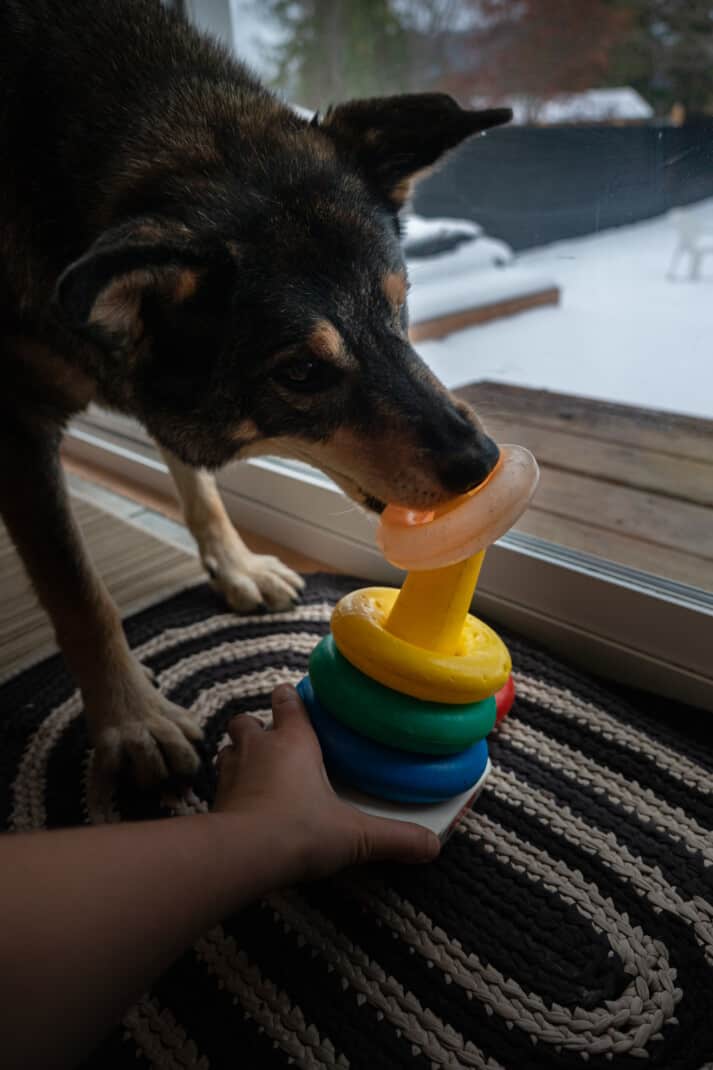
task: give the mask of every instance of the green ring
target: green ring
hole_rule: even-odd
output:
[[[445,704],[419,700],[386,687],[370,678],[354,667],[338,650],[330,633],[315,647],[310,657],[309,672],[315,693],[325,709],[341,722],[362,735],[395,748],[426,754],[450,754],[462,751],[487,735],[494,726],[496,718],[496,701],[492,696],[478,702],[461,705]]]

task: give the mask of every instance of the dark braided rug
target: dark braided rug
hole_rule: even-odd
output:
[[[202,936],[128,1014],[91,1063],[92,1067],[150,1066],[172,1068],[352,1067],[361,1070],[456,1067],[514,1070],[649,1066],[677,1070],[713,1069],[713,761],[707,716],[606,690],[517,638],[509,635],[519,693],[514,711],[490,741],[495,771],[473,812],[466,815],[436,864],[416,868],[382,867],[344,874],[331,881],[272,896]],[[125,625],[131,642],[171,698],[196,710],[206,727],[206,757],[216,750],[228,718],[237,712],[267,713],[271,688],[281,680],[298,680],[316,638],[326,631],[331,605],[357,581],[311,577],[304,602],[291,613],[240,619],[227,612],[207,587],[193,588],[131,618]],[[0,822],[13,830],[71,825],[104,819],[91,790],[91,761],[77,695],[57,656],[0,687]],[[127,788],[119,790],[114,805],[123,818],[154,816],[162,812],[159,800],[138,797]],[[213,786],[209,761],[185,809],[206,807]]]

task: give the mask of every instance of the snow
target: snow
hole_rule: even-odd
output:
[[[403,218],[404,244],[410,279],[409,313],[412,324],[454,313],[552,288],[555,284],[551,277],[513,266],[514,256],[512,249],[505,243],[487,236],[480,225],[471,221],[446,218],[424,218],[410,213]],[[455,244],[459,239],[462,243],[442,254],[416,257],[415,251],[427,243],[436,244],[440,241]]]
[[[482,227],[473,221],[447,218],[430,217],[425,218],[412,213],[402,218],[404,245],[435,239],[442,239],[453,236],[468,235],[475,239],[482,234]]]
[[[404,219],[405,239],[404,243],[411,285],[409,300],[410,321],[415,324],[437,317],[549,289],[556,285],[552,276],[514,266],[514,253],[506,243],[486,236],[479,225],[469,221],[453,219],[426,219],[413,214]],[[466,236],[466,242],[444,254],[413,259],[409,258],[409,248],[429,240],[453,238],[460,235]]]
[[[478,227],[477,236],[447,253],[435,256],[410,259],[407,245],[406,254],[410,277],[413,285],[424,283],[428,280],[436,279],[441,280],[471,274],[485,268],[493,268],[511,263],[514,258],[512,250],[506,243],[486,236]]]
[[[577,93],[562,94],[549,98],[515,96],[497,100],[498,105],[509,106],[513,111],[513,122],[520,125],[534,122],[545,125],[586,122],[629,121],[645,121],[653,118],[654,111],[647,101],[633,88],[624,87],[592,89]],[[491,106],[492,102],[478,97],[471,101],[473,107]]]
[[[687,280],[684,264],[674,280],[667,276],[679,233],[670,217],[663,217],[528,251],[517,258],[517,268],[502,268],[503,277],[513,269],[556,282],[562,290],[562,305],[547,307],[465,330],[438,341],[422,342],[416,347],[428,364],[450,388],[480,380],[491,380],[713,418],[713,255],[705,259],[700,281]],[[428,286],[434,287],[433,305],[437,304],[443,287],[455,286],[455,276],[441,281],[434,277],[414,283],[414,296],[422,308],[429,306]],[[687,210],[707,229],[713,225],[713,198]],[[488,273],[474,270],[461,282],[476,291],[482,279],[485,289],[490,284]],[[469,245],[447,258],[464,257]]]
[[[557,96],[544,102],[538,114],[538,122],[549,124],[573,122],[599,122],[615,120],[645,120],[653,118],[654,110],[637,91],[630,87],[621,87],[608,89],[593,89],[580,93]]]
[[[488,268],[475,274],[428,280],[424,286],[412,283],[409,299],[410,320],[414,324],[453,313],[519,297],[549,289],[556,285],[551,276],[517,268]]]

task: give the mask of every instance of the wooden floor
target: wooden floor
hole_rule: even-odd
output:
[[[518,529],[562,545],[713,592],[713,421],[483,381],[456,391],[476,408],[493,437],[500,442],[518,442],[533,450],[543,473],[533,504],[518,525]]]
[[[169,543],[133,522],[128,504],[122,509],[111,501],[111,512],[73,494],[73,513],[80,527],[88,552],[123,616],[176,590],[203,581],[203,572],[195,555]],[[0,679],[57,650],[54,635],[47,615],[39,605],[23,566],[6,530],[0,521],[0,575],[2,579],[0,602]]]
[[[103,508],[116,513],[117,497],[125,501],[128,513],[119,513],[159,537],[174,542],[192,553],[196,552],[195,542],[185,526],[179,504],[174,496],[165,496],[154,490],[63,454],[63,465],[70,481],[70,488],[90,499]],[[239,532],[249,549],[256,553],[277,555],[290,567],[300,572],[309,573],[324,570],[327,566],[311,557],[286,547],[265,536],[246,530],[241,524]],[[102,487],[108,492],[107,500],[102,500]],[[72,479],[78,480],[81,486],[72,484]]]
[[[176,501],[88,466],[65,460],[65,471],[72,499],[72,511],[81,529],[86,548],[122,615],[126,615],[183,587],[205,581],[205,576],[197,557],[195,544],[184,524]],[[48,618],[39,605],[23,566],[6,530],[0,520],[0,680],[57,650],[55,638]],[[324,567],[320,562],[282,546],[267,538],[241,530],[246,542],[254,552],[278,554],[291,567],[304,572],[318,571]]]

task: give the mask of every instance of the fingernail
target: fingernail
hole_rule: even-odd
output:
[[[297,697],[297,693],[294,687],[289,684],[281,684],[276,687],[273,694],[273,704],[282,704],[293,700]]]

